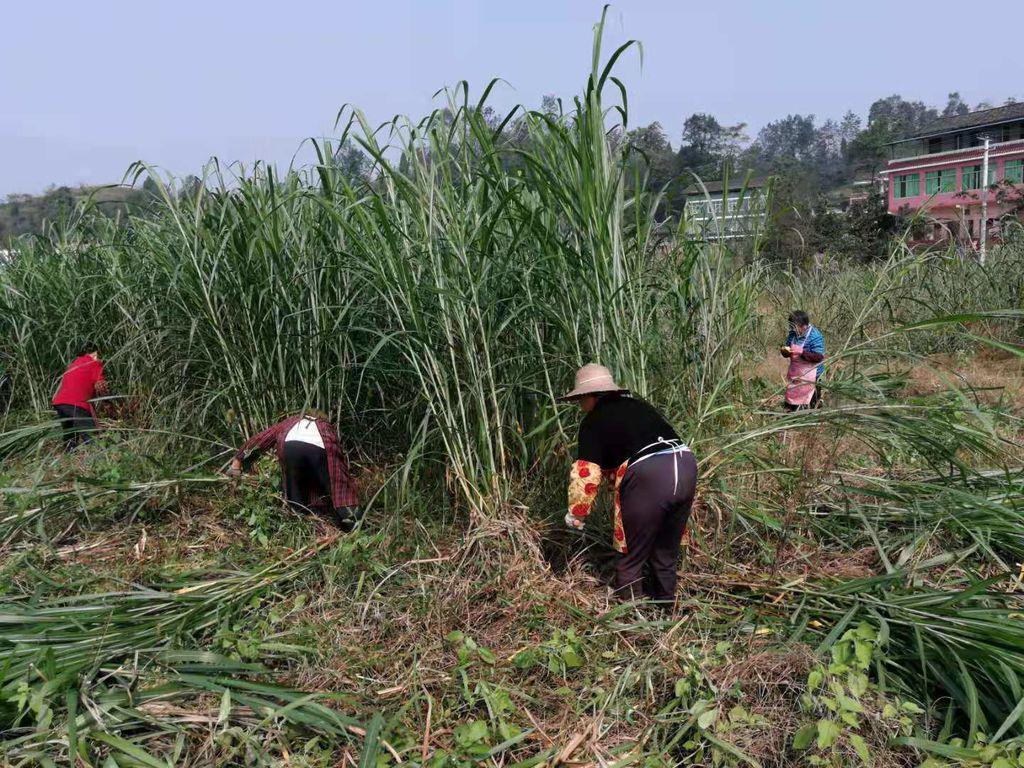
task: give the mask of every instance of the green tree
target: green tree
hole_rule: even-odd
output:
[[[737,159],[748,139],[745,133],[746,123],[741,123],[730,126],[724,126],[712,115],[704,113],[696,113],[687,118],[683,126],[681,146],[677,156],[677,172],[691,171],[706,179],[720,179],[724,163]]]
[[[768,123],[758,134],[757,139],[751,147],[751,156],[756,166],[771,171],[783,171],[800,163],[809,163],[814,161],[817,152],[821,149],[813,115],[805,115],[793,114],[779,120]]]
[[[334,167],[338,168],[347,181],[354,185],[358,183],[368,181],[372,167],[372,163],[369,157],[357,146],[351,140],[345,139],[335,152],[332,159]]]
[[[866,130],[860,133],[851,143],[848,158],[854,168],[872,173],[876,172],[884,163],[888,156],[888,145],[892,142],[915,132],[939,117],[938,111],[920,101],[908,101],[896,94],[874,101],[869,110]]]
[[[948,95],[947,103],[941,114],[942,117],[962,116],[969,113],[970,109],[966,102],[962,99],[960,93],[955,91]]]

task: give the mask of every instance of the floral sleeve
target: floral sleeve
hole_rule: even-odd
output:
[[[568,506],[570,514],[581,520],[585,519],[590,513],[598,492],[601,483],[602,475],[600,466],[594,463],[581,460],[573,462],[570,471],[570,476],[568,488]]]

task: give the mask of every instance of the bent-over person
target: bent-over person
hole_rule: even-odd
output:
[[[108,390],[107,383],[104,377],[104,369],[98,353],[98,347],[92,343],[88,343],[82,347],[82,353],[70,363],[62,376],[60,384],[52,400],[52,404],[62,427],[64,443],[67,450],[75,448],[79,443],[88,441],[90,433],[98,429],[94,407],[91,401],[98,395],[104,395]]]
[[[286,501],[293,509],[332,513],[336,523],[343,531],[351,531],[361,517],[357,492],[351,477],[347,458],[342,449],[336,428],[324,414],[308,413],[290,417],[268,428],[246,441],[233,457],[229,474],[236,475],[252,466],[265,451],[274,447],[282,473],[283,493]]]
[[[617,385],[607,367],[590,363],[577,371],[574,388],[561,399],[578,402],[585,414],[579,430],[577,456],[570,470],[566,524],[581,529],[593,506],[603,478],[608,480],[614,496],[613,548],[618,552],[614,587],[617,597],[629,600],[645,595],[668,610],[674,604],[677,582],[677,568],[682,538],[694,500],[697,478],[697,465],[694,455],[660,413],[651,404],[629,395],[627,390]]]

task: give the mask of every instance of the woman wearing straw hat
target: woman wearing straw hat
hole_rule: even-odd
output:
[[[608,367],[590,363],[577,371],[574,388],[561,399],[578,402],[585,415],[580,427],[576,462],[572,465],[568,490],[569,510],[565,520],[570,527],[582,528],[595,500],[603,476],[608,478],[614,493],[613,546],[619,553],[616,565],[615,591],[622,599],[636,599],[642,593],[667,608],[675,601],[678,560],[682,537],[696,491],[697,465],[693,454],[659,412],[645,401],[629,396],[628,391],[616,384]]]

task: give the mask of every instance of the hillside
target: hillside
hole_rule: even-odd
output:
[[[7,243],[10,238],[26,235],[43,234],[48,223],[60,222],[73,215],[77,206],[88,200],[92,202],[97,210],[108,216],[123,216],[130,211],[137,213],[142,211],[152,198],[152,191],[148,188],[134,189],[113,185],[90,187],[52,187],[41,195],[16,194],[8,196],[0,205],[0,243]]]

